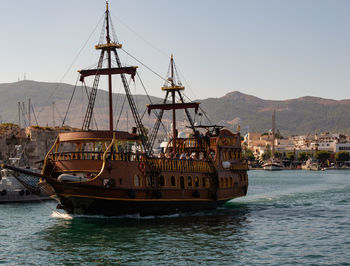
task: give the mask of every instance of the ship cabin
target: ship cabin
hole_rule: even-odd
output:
[[[241,159],[241,151],[240,134],[222,129],[215,134],[202,135],[201,146],[196,138],[192,137],[176,139],[176,148],[177,154],[167,153],[155,156],[146,155],[140,139],[137,134],[119,131],[91,131],[60,133],[55,143],[46,156],[42,173],[45,175],[49,174],[61,182],[88,182],[95,185],[109,186],[130,189],[176,189],[193,190],[207,190],[212,184],[212,177],[214,172],[218,172],[218,188],[231,189],[240,186],[247,186],[247,175],[245,171],[248,164]],[[169,144],[168,151],[172,150],[172,140]]]
[[[45,159],[45,163],[50,162],[54,162],[56,172],[59,174],[72,174],[85,180],[96,176],[101,171],[104,161],[145,161],[143,147],[141,141],[136,134],[120,131],[84,131],[82,132],[76,132],[60,133],[58,136],[56,141],[47,155]]]

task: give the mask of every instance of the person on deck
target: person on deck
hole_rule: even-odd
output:
[[[197,153],[193,152],[190,157],[190,159],[195,160],[197,160],[196,154]]]
[[[180,159],[186,159],[186,153],[184,151],[180,156],[179,160]]]

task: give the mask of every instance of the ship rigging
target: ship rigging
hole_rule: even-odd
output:
[[[246,195],[248,186],[247,163],[241,158],[241,138],[239,132],[234,133],[217,125],[195,125],[190,112],[192,108],[196,114],[199,108],[199,102],[185,102],[183,94],[184,87],[178,78],[173,55],[170,60],[168,78],[162,89],[166,94],[162,104],[151,104],[147,106],[148,113],[155,112],[157,119],[149,136],[142,122],[125,76],[130,75],[132,80],[137,74],[137,66],[122,66],[118,53],[122,46],[118,41],[112,41],[110,37],[110,13],[107,1],[105,15],[105,43],[100,43],[94,47],[101,52],[96,68],[79,70],[80,80],[85,83],[85,77],[94,76],[93,86],[89,94],[89,99],[81,131],[60,133],[44,160],[44,166],[41,174],[32,175],[33,178],[42,178],[41,186],[51,188],[52,196],[59,200],[59,207],[71,214],[103,215],[110,216],[125,214],[157,215],[213,209],[224,204],[227,200]],[[113,129],[112,75],[120,75],[127,99],[137,128],[130,133]],[[91,124],[100,76],[108,76],[109,113],[109,130],[91,130]],[[164,113],[169,110],[172,114],[172,133],[166,149],[166,155],[156,157],[153,153],[153,147]],[[184,110],[192,133],[181,137],[177,134],[176,119],[176,110]],[[3,166],[13,171],[30,174],[25,170],[9,166]],[[106,56],[108,66],[102,67]],[[112,58],[114,58],[117,66],[112,66]]]

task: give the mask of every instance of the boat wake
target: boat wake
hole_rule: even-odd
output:
[[[180,213],[168,215],[154,216],[140,216],[139,214],[127,215],[114,216],[94,215],[79,215],[77,214],[73,215],[64,213],[56,212],[58,211],[53,211],[51,215],[52,218],[65,219],[65,220],[80,219],[127,219],[146,220],[164,218],[175,218],[185,215]]]
[[[52,218],[57,218],[67,220],[71,220],[73,219],[72,215],[66,214],[67,213],[62,213],[57,211],[53,211],[51,215]]]
[[[213,216],[223,215],[227,213],[227,211],[232,211],[232,208],[220,207],[214,210],[194,212],[177,213],[173,214],[166,215],[148,216],[141,216],[138,214],[126,215],[114,216],[94,215],[90,215],[68,214],[55,211],[52,212],[51,217],[54,218],[68,220],[89,219],[93,220],[94,219],[117,220],[122,220],[126,219],[135,220],[149,220],[166,219],[183,218],[190,217]]]

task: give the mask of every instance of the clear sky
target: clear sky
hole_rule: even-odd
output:
[[[182,76],[182,83],[186,85],[186,94],[191,98],[221,97],[227,93],[236,90],[265,99],[289,99],[304,96],[314,96],[336,99],[350,99],[350,0],[344,0],[185,0],[134,0],[130,1],[110,0],[110,10],[119,41],[123,44],[123,48],[158,73],[164,76],[167,72],[169,56],[173,53],[179,70]],[[62,82],[75,84],[78,69],[89,67],[97,63],[99,54],[92,46],[98,42],[102,25],[101,21],[105,8],[105,1],[101,0],[30,0],[2,1],[0,3],[0,83],[14,82],[23,78],[25,73],[27,79],[39,81]],[[150,94],[156,96],[162,96],[160,88],[164,83],[144,67],[139,67],[140,74]],[[124,63],[140,65],[122,52],[121,56]],[[136,85],[138,93],[143,92],[140,86]],[[114,92],[119,92],[119,81]],[[87,46],[83,44],[89,39]]]

